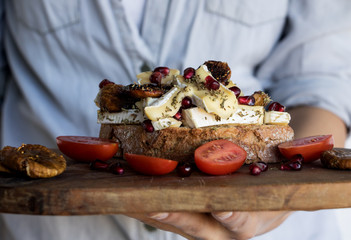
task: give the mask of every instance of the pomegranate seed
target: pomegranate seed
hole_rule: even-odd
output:
[[[99,87],[100,89],[109,84],[114,84],[114,83],[107,79],[102,80],[99,84]]]
[[[179,121],[182,120],[182,114],[179,110],[173,117],[177,120]]]
[[[264,162],[255,162],[257,163],[252,163],[249,168],[251,174],[254,175],[258,175],[262,172],[267,171],[268,167],[266,163]]]
[[[124,168],[118,163],[116,164],[113,165],[113,167],[112,165],[110,169],[112,173],[119,175],[123,175],[124,173]]]
[[[287,170],[291,170],[291,167],[290,166],[285,164],[281,164],[280,166],[280,170],[286,171]]]
[[[264,162],[260,162],[262,161],[256,163],[257,165],[262,171],[263,172],[268,170],[268,165]]]
[[[142,124],[142,125],[146,132],[153,132],[154,130],[154,128],[151,122],[151,120],[145,120]]]
[[[241,89],[235,86],[232,87],[228,89],[232,91],[233,91],[237,98],[238,98],[241,92]]]
[[[187,97],[185,97],[184,99],[183,97],[181,104],[184,109],[186,109],[192,107],[192,102],[191,98]]]
[[[209,86],[210,89],[213,90],[218,90],[220,87],[220,85],[218,81],[213,81]]]
[[[289,161],[282,164],[280,168],[282,170],[301,170],[302,168],[303,156],[299,154],[293,156]]]
[[[218,90],[220,86],[219,82],[215,80],[212,76],[208,75],[205,79],[205,85],[207,89],[212,90]]]
[[[261,168],[256,165],[251,164],[253,165],[249,166],[251,167],[250,170],[251,175],[255,175],[256,176],[258,175],[262,172]]]
[[[99,160],[94,160],[96,161],[92,161],[90,164],[90,169],[95,170],[106,170],[109,166],[110,165],[106,162]]]
[[[188,177],[192,174],[193,170],[193,169],[190,164],[191,163],[184,163],[180,165],[177,168],[177,175],[180,177]]]
[[[153,72],[159,72],[163,75],[161,76],[166,76],[170,73],[170,69],[167,67],[159,67],[155,68]]]
[[[284,106],[277,102],[273,102],[269,105],[268,110],[269,111],[275,111],[284,112],[285,110],[285,106]]]
[[[156,83],[154,84],[160,85],[162,80],[163,76],[161,72],[153,72],[150,77],[150,82],[152,83]]]
[[[254,106],[255,104],[255,98],[252,96],[239,96],[238,99],[239,104],[251,106]]]
[[[195,69],[190,67],[188,69],[187,67],[184,71],[184,74],[183,75],[185,79],[191,79],[195,74]]]
[[[298,162],[289,162],[287,163],[289,167],[293,170],[301,170],[302,168],[302,164]]]

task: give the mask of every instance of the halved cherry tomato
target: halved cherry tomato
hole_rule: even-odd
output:
[[[102,139],[97,137],[79,136],[60,136],[56,138],[57,145],[60,151],[69,157],[75,160],[83,162],[90,162],[95,160],[99,160],[106,161],[113,157],[116,153],[118,149],[118,143],[112,141],[107,139]]]
[[[167,174],[173,171],[176,167],[178,163],[177,161],[160,158],[142,155],[126,153],[125,152],[124,157],[128,163],[131,168],[140,173],[147,175],[162,175]]]
[[[200,170],[208,174],[215,175],[223,175],[231,173],[239,169],[243,165],[247,155],[247,153],[244,149],[230,141],[222,139],[223,140],[216,140],[208,142],[197,148],[194,155],[195,163]]]
[[[297,139],[279,144],[278,147],[283,156],[288,159],[290,159],[295,155],[299,154],[303,156],[303,162],[312,162],[320,158],[322,152],[332,149],[334,145],[334,140],[332,135],[316,135],[318,136],[313,136],[302,138]]]

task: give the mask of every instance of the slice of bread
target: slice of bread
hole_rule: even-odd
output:
[[[124,153],[142,154],[144,155],[180,161],[193,161],[195,149],[203,144],[212,140],[221,139],[226,139],[231,141],[244,148],[247,152],[247,158],[245,163],[249,164],[254,162],[263,161],[267,163],[280,162],[281,158],[277,145],[283,142],[293,139],[294,133],[291,127],[287,125],[224,125],[213,127],[196,128],[180,127],[172,127],[152,132],[146,132],[141,125],[128,125],[106,124],[101,124],[100,133],[100,137],[114,140],[119,143],[119,151],[116,157],[123,157]]]

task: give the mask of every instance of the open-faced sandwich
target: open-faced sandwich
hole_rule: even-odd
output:
[[[216,61],[207,61],[196,69],[189,67],[181,74],[179,70],[162,67],[155,68],[153,71],[143,72],[137,75],[137,83],[126,86],[119,85],[105,79],[99,85],[100,89],[95,101],[98,107],[98,121],[101,125],[100,137],[111,139],[119,143],[118,157],[122,157],[124,153],[130,153],[181,161],[192,161],[195,149],[207,142],[219,139],[227,139],[242,147],[247,153],[246,163],[262,161],[267,162],[279,162],[278,144],[293,139],[293,130],[289,127],[290,115],[285,111],[285,107],[276,102],[272,101],[266,93],[259,91],[245,95],[231,79],[231,71],[227,63]]]

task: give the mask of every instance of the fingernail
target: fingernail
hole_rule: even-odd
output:
[[[232,216],[233,214],[233,212],[217,212],[219,213],[214,213],[215,217],[221,220],[225,220]]]
[[[169,215],[169,213],[152,213],[148,215],[150,218],[157,220],[162,220],[168,217]]]

